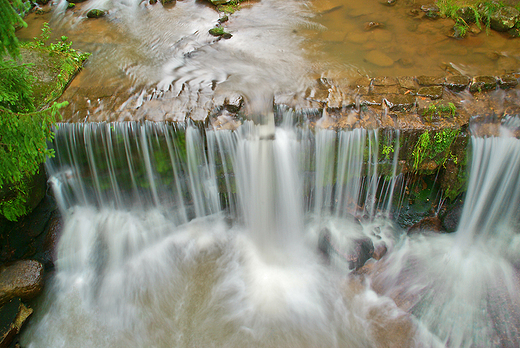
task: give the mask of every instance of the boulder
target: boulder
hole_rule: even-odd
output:
[[[506,6],[499,8],[496,12],[491,15],[490,20],[490,27],[497,31],[504,32],[514,27],[520,16],[520,12],[513,7]]]
[[[43,276],[44,271],[42,263],[32,260],[23,260],[21,261],[17,261],[11,264],[5,265],[0,268],[0,304],[6,303],[13,298],[19,297],[25,300],[33,298],[42,290],[44,281]]]

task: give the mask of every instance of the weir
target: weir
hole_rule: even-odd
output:
[[[378,174],[378,131],[360,129],[345,131],[294,128],[287,120],[266,138],[261,127],[248,121],[234,131],[216,130],[162,123],[118,123],[60,124],[54,143],[56,157],[48,162],[49,177],[66,222],[59,249],[58,271],[48,296],[49,306],[24,335],[26,341],[51,346],[65,341],[77,346],[136,346],[319,347],[381,347],[388,341],[411,347],[469,347],[492,341],[492,346],[516,347],[520,338],[518,256],[518,173],[520,166],[520,141],[513,137],[472,137],[472,166],[466,202],[458,231],[452,234],[423,234],[407,236],[389,219],[401,198],[392,196],[400,189],[394,152],[392,177],[386,179]],[[374,248],[383,245],[389,250],[381,261],[369,260],[369,271],[361,278],[353,273],[351,256],[360,240],[369,240]],[[493,160],[492,167],[478,164]],[[322,249],[324,237],[329,246]]]

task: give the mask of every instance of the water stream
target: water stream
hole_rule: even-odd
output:
[[[47,163],[47,173],[65,222],[54,273],[20,342],[26,347],[518,347],[520,343],[520,245],[518,211],[520,204],[520,141],[513,136],[519,127],[516,117],[503,122],[502,136],[472,137],[468,193],[457,233],[448,234],[427,233],[408,236],[395,222],[406,183],[398,169],[400,132],[372,129],[326,130],[327,114],[315,128],[307,128],[304,112],[272,107],[274,98],[302,98],[308,81],[328,75],[347,77],[366,72],[387,73],[373,66],[360,66],[359,48],[351,33],[378,44],[400,41],[392,34],[356,32],[364,21],[390,11],[366,12],[362,2],[318,2],[263,0],[244,7],[225,25],[234,34],[231,40],[217,40],[207,33],[220,15],[202,2],[185,0],[166,7],[131,1],[91,1],[78,6],[75,12],[64,12],[62,2],[49,17],[57,35],[69,34],[75,43],[94,53],[87,67],[70,86],[64,98],[72,101],[67,121],[90,121],[60,124],[52,145],[57,155]],[[249,120],[239,120],[220,115],[229,127],[204,127],[186,118],[203,119],[217,98],[232,98],[233,94],[244,96]],[[359,253],[367,244],[389,250],[382,260],[369,259],[362,275],[357,270]],[[87,21],[80,15],[94,6],[111,10],[108,19]],[[395,151],[386,158],[377,158],[383,137]],[[386,13],[386,29],[396,27]],[[386,52],[398,63],[398,50]],[[414,73],[396,66],[395,74]],[[355,45],[344,50],[335,48],[348,42]],[[359,19],[343,24],[345,16]],[[324,37],[342,37],[339,43]]]

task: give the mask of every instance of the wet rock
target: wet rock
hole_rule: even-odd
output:
[[[461,199],[457,199],[456,201],[447,208],[445,213],[442,216],[442,229],[447,232],[454,232],[457,230],[462,213],[463,209],[463,202]]]
[[[383,24],[378,22],[370,21],[371,22],[366,22],[364,25],[364,29],[365,31],[369,31],[378,28],[382,28],[383,26]]]
[[[401,88],[412,91],[412,92],[416,92],[418,88],[417,84],[414,77],[408,76],[401,76],[403,77],[398,77],[398,82]]]
[[[466,89],[469,84],[471,80],[469,77],[461,75],[453,75],[447,77],[444,85],[450,90],[458,92],[463,90]]]
[[[51,1],[49,0],[36,0],[35,3],[39,5],[46,5]]]
[[[442,85],[446,82],[444,77],[434,76],[417,76],[417,83],[421,86],[437,86]]]
[[[177,1],[175,0],[160,0],[160,1],[163,6],[171,4],[173,4]]]
[[[474,77],[472,82],[470,86],[470,92],[474,93],[477,92],[487,91],[496,89],[496,84],[497,82],[494,76],[477,76],[475,77]]]
[[[441,86],[431,86],[427,87],[421,87],[417,92],[417,96],[427,97],[433,100],[442,98],[443,92],[443,87]]]
[[[511,38],[516,38],[520,37],[520,29],[516,28],[513,28],[508,30],[508,33]]]
[[[39,258],[44,265],[46,269],[52,269],[57,258],[57,252],[58,242],[63,230],[63,220],[60,213],[56,210],[50,218],[49,222],[43,243],[42,248],[42,254],[40,258]]]
[[[505,6],[507,7],[502,7],[498,9],[495,13],[491,15],[490,20],[490,27],[497,31],[504,32],[514,27],[520,16],[520,12],[513,7]]]
[[[222,27],[216,27],[209,30],[209,34],[213,36],[220,37],[225,38],[223,39],[228,39],[232,37],[232,34],[225,32],[224,28]]]
[[[368,238],[363,238],[357,239],[353,241],[353,245],[346,256],[348,264],[350,269],[358,269],[362,267],[365,263],[365,262],[371,258],[374,252],[374,247],[373,243],[371,239],[367,237]]]
[[[377,86],[391,86],[398,85],[398,83],[399,83],[397,78],[393,77],[383,76],[385,77],[377,77],[373,79],[372,80],[372,85]]]
[[[366,77],[362,77],[354,81],[352,85],[352,87],[358,94],[365,95],[369,93],[369,91],[371,83],[371,79]]]
[[[383,243],[385,242],[377,244],[374,248],[374,251],[372,255],[372,257],[376,260],[380,260],[387,252],[387,247],[385,243]]]
[[[6,222],[0,225],[0,263],[4,262],[8,262],[25,258],[36,258],[35,255],[40,249],[42,241],[45,237],[45,232],[48,221],[52,213],[56,208],[55,202],[50,196],[46,196],[46,198],[36,207],[32,213],[20,219],[16,222]]]
[[[66,0],[70,3],[76,3],[74,4],[78,3],[81,3],[87,0]]]
[[[382,86],[373,85],[370,90],[371,93],[374,94],[396,94],[400,93],[400,88],[398,85]]]
[[[462,19],[468,24],[473,23],[476,21],[476,14],[475,9],[469,6],[462,6],[456,11],[456,15]]]
[[[512,74],[507,74],[509,75],[503,75],[498,78],[498,84],[500,88],[504,89],[508,89],[516,87],[518,85],[518,81],[516,77]]]
[[[415,106],[416,102],[415,96],[408,94],[406,95],[397,94],[393,95],[389,95],[385,96],[384,100],[391,111],[402,111],[411,110]]]
[[[22,260],[1,267],[0,272],[0,304],[5,303],[11,299],[17,297],[19,297],[25,300],[35,297],[43,288],[43,265],[37,261],[31,260]]]
[[[434,4],[426,4],[428,5],[423,5],[421,6],[421,10],[424,12],[426,17],[432,19],[436,19],[440,18],[440,10],[438,6]]]
[[[106,12],[102,10],[96,9],[91,9],[87,14],[87,18],[92,18],[92,19],[96,18],[100,18],[104,16],[105,16]]]
[[[388,56],[384,53],[378,50],[372,50],[365,55],[364,60],[375,65],[382,67],[388,67],[393,65],[394,61]]]
[[[219,18],[218,22],[220,23],[224,23],[228,21],[229,19],[230,18],[226,15],[222,16],[224,17]]]
[[[15,336],[20,332],[21,328],[33,311],[32,309],[26,307],[19,298],[15,298],[0,307],[0,348],[10,347]]]
[[[408,229],[408,235],[424,232],[440,232],[442,227],[442,223],[439,217],[438,216],[435,216],[431,217],[426,217],[421,220],[412,226]]]
[[[333,248],[331,242],[331,233],[329,229],[327,228],[323,228],[320,232],[319,238],[318,241],[318,249],[321,254],[326,262],[330,264],[330,260],[331,254],[333,252]]]

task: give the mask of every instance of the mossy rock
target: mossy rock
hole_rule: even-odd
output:
[[[92,19],[96,18],[100,18],[105,16],[106,14],[106,12],[102,10],[96,9],[91,9],[87,14],[87,18],[92,18]]]
[[[43,48],[21,48],[21,61],[26,64],[30,64],[28,68],[30,75],[34,76],[37,80],[33,86],[34,104],[37,109],[41,109],[59,97],[72,79],[82,67],[83,62],[75,60],[65,53],[54,52],[50,55],[49,51]]]
[[[495,13],[491,15],[490,20],[490,27],[496,31],[505,32],[514,27],[520,17],[520,12],[513,7],[503,7],[498,9]]]

